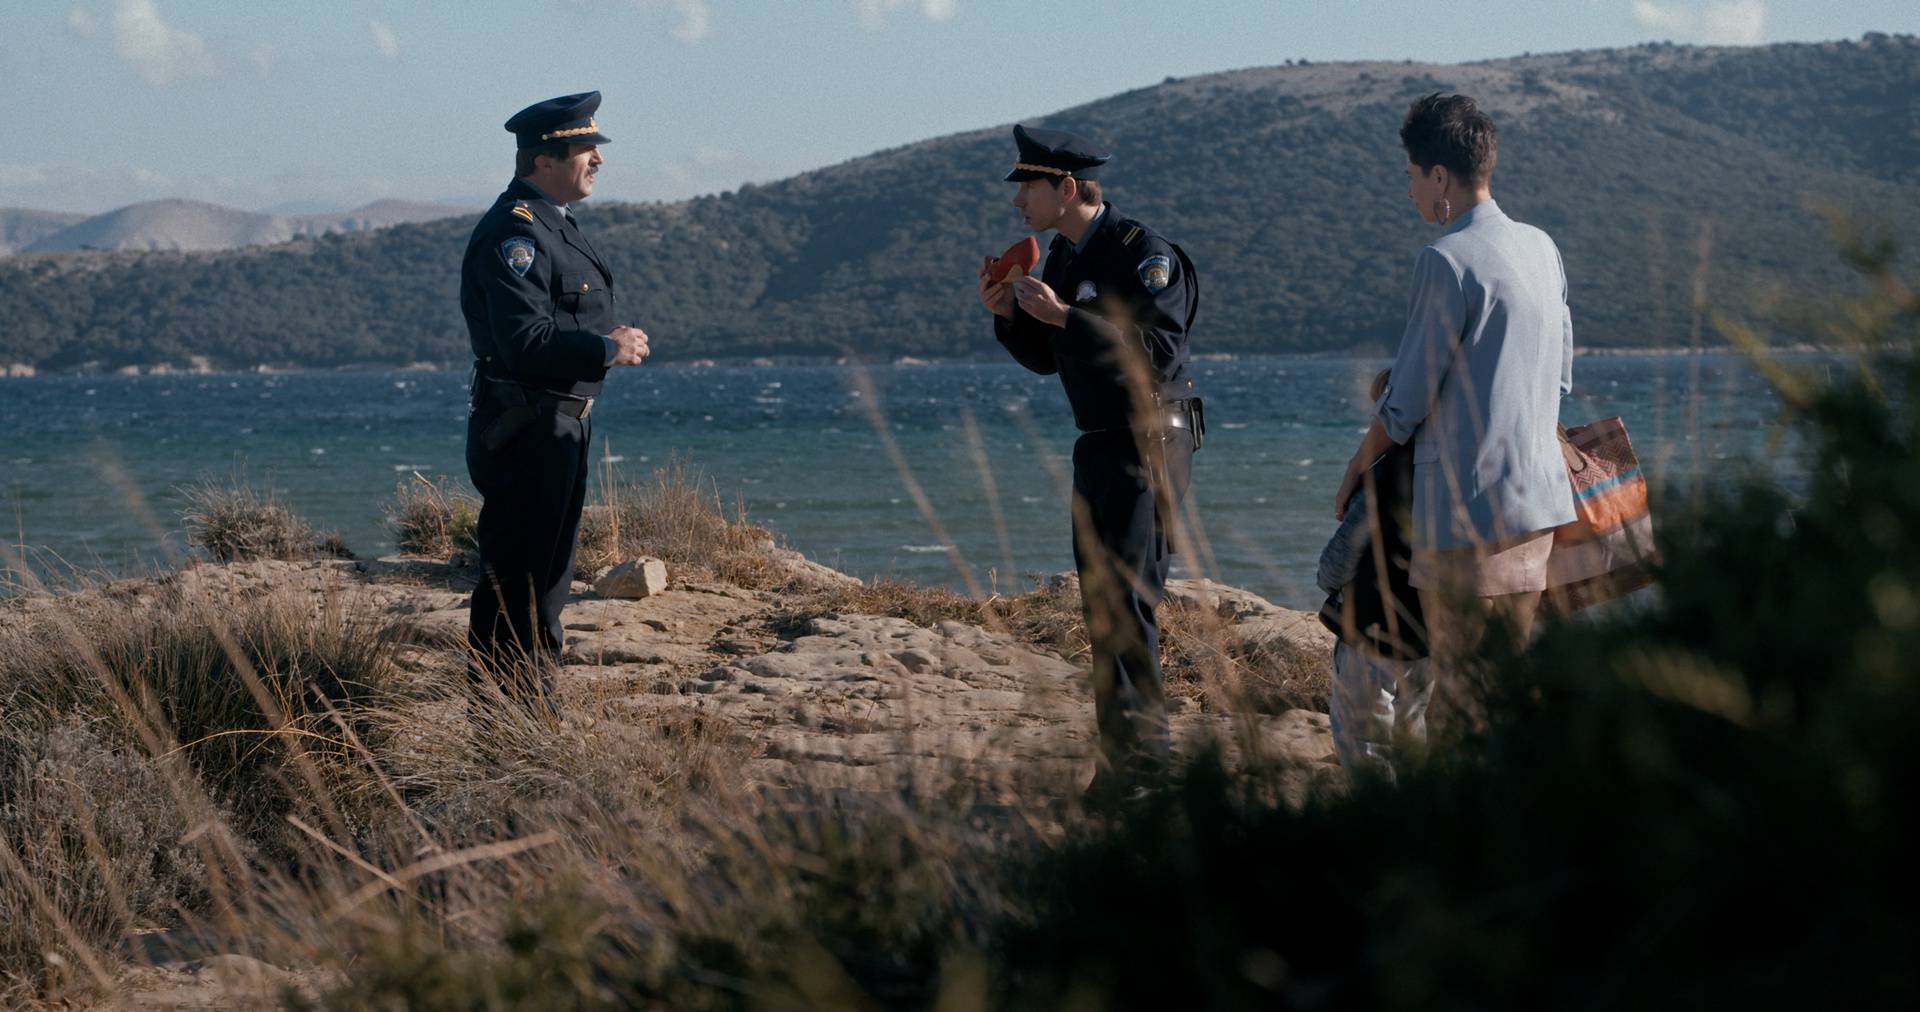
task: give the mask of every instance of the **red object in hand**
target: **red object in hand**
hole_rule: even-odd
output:
[[[1039,261],[1040,251],[1035,237],[1029,236],[1017,242],[999,257],[993,259],[989,265],[988,276],[997,282],[1005,283],[1017,280],[1021,277],[1032,273]]]

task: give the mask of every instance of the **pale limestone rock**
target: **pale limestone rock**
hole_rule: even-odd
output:
[[[721,583],[700,583],[638,600],[586,597],[567,606],[568,643],[556,683],[566,705],[615,724],[644,728],[692,712],[736,727],[757,749],[746,772],[762,783],[892,790],[911,783],[933,789],[960,779],[1013,799],[1054,791],[1091,773],[1095,748],[1092,702],[1082,663],[964,622],[944,621],[929,629],[899,618],[844,614],[811,618],[797,630],[787,611],[808,600],[805,593],[752,590]],[[182,593],[241,599],[290,591],[319,608],[350,604],[374,610],[407,641],[405,676],[446,680],[460,666],[471,586],[453,566],[420,560],[197,565],[162,579],[124,582],[83,595],[116,612],[167,606]],[[1176,699],[1170,705],[1177,752],[1187,756],[1211,740],[1237,755],[1249,749],[1302,763],[1303,786],[1333,767],[1325,715],[1298,710],[1276,715],[1228,714]],[[1329,638],[1308,613],[1281,608],[1247,592],[1202,581],[1174,581],[1168,592],[1229,618],[1228,635],[1245,640],[1275,638],[1324,656]],[[72,598],[35,597],[0,607],[0,627],[69,606]]]
[[[654,558],[642,558],[617,564],[595,582],[594,589],[601,598],[637,600],[655,596],[667,590],[667,570],[664,562]]]

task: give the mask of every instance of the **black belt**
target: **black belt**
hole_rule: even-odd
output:
[[[1206,429],[1203,402],[1198,397],[1163,403],[1154,422],[1146,431],[1149,435],[1163,435],[1168,428],[1188,431],[1192,436],[1196,450],[1202,446]],[[1122,431],[1133,432],[1132,426],[1123,424],[1109,427],[1085,429],[1084,434],[1090,434]]]
[[[481,443],[489,451],[498,450],[524,431],[547,409],[583,421],[590,417],[594,398],[572,396],[507,380],[500,380],[480,375],[475,378],[493,398],[505,405],[504,409],[480,434]]]

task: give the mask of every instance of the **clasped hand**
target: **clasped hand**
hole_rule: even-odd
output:
[[[618,350],[611,364],[633,366],[639,365],[650,353],[647,334],[637,327],[622,326],[615,328],[609,336],[617,346]]]

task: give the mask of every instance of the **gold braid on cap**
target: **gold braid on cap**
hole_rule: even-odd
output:
[[[1067,177],[1073,175],[1070,171],[1052,167],[1021,162],[1017,162],[1014,166],[1015,170],[1033,171]]]
[[[591,119],[586,126],[560,130],[547,133],[541,135],[541,140],[546,141],[550,139],[579,136],[598,132],[597,123]]]

